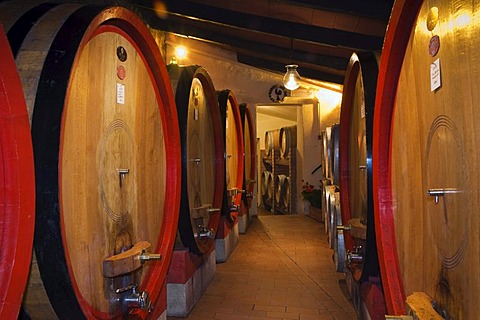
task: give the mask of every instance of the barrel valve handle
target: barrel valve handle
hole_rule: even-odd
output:
[[[193,159],[189,159],[189,161],[194,162],[198,165],[201,161],[201,159],[199,158],[195,158]]]
[[[227,192],[228,196],[233,197],[238,195],[239,194],[247,193],[246,192],[246,190],[239,189],[235,188],[231,188],[233,189],[228,189]]]
[[[142,251],[142,252],[139,256],[140,261],[142,264],[146,262],[146,261],[153,260],[161,260],[162,258],[163,257],[159,254],[149,253],[145,251]]]
[[[139,308],[143,310],[146,310],[150,312],[152,306],[150,296],[147,291],[137,291],[137,285],[132,284],[126,287],[117,289],[115,292],[118,294],[124,294],[122,300],[121,298],[123,308],[127,310],[133,308]]]
[[[428,189],[427,193],[429,196],[433,196],[435,199],[435,203],[438,204],[440,195],[441,196],[443,196],[446,194],[455,194],[464,192],[455,188],[431,188],[433,189]]]
[[[338,225],[336,226],[337,230],[348,231],[349,231],[351,230],[351,226],[348,226]]]
[[[129,169],[117,169],[117,171],[119,175],[119,185],[121,189],[122,187],[122,181],[127,177],[125,176],[129,173]]]

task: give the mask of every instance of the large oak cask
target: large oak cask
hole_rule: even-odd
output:
[[[244,150],[243,133],[241,117],[239,105],[234,94],[231,90],[227,90],[217,91],[220,111],[222,118],[222,127],[224,131],[225,158],[225,177],[224,192],[222,208],[222,214],[226,219],[227,223],[233,224],[237,221],[240,204],[243,192],[244,160]]]
[[[0,285],[1,289],[0,298],[0,319],[16,319],[22,302],[22,298],[28,278],[34,232],[35,214],[35,187],[33,153],[27,110],[19,77],[8,41],[0,22],[0,236]]]
[[[389,314],[405,314],[405,300],[415,292],[424,292],[441,313],[452,319],[473,319],[478,317],[480,306],[479,236],[479,167],[478,154],[480,131],[477,105],[480,98],[479,39],[480,26],[477,22],[479,1],[397,1],[394,6],[386,36],[380,64],[374,120],[373,159],[373,180],[375,220],[377,243],[383,287]]]
[[[373,123],[375,99],[378,71],[378,66],[376,54],[372,52],[362,52],[352,54],[347,69],[344,83],[340,119],[340,132],[339,155],[340,177],[339,181],[341,193],[341,219],[343,224],[349,228],[349,232],[337,231],[339,237],[344,237],[346,250],[351,253],[355,253],[355,259],[350,259],[350,269],[356,280],[365,282],[371,277],[379,277],[379,272],[375,233],[373,206],[372,167],[373,163],[372,158]]]
[[[90,5],[66,4],[32,8],[10,24],[9,39],[22,37],[16,59],[30,114],[35,163],[36,195],[35,259],[25,302],[26,312],[33,318],[71,318],[119,318],[132,313],[141,318],[157,317],[163,312],[158,302],[171,257],[177,228],[180,197],[180,143],[177,116],[169,77],[159,50],[147,28],[135,14],[121,7],[104,8]],[[3,8],[0,16],[14,12],[15,3]]]
[[[224,154],[224,143],[221,118],[216,92],[212,81],[206,69],[198,66],[179,66],[174,64],[168,66],[169,74],[174,89],[180,132],[182,148],[182,187],[180,212],[178,229],[182,243],[193,252],[199,254],[207,253],[212,248],[219,223],[223,193],[225,164],[223,160]]]

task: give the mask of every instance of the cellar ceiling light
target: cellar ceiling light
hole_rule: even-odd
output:
[[[187,52],[186,48],[182,46],[177,46],[175,50],[175,55],[177,58],[178,59],[182,59],[186,57]]]
[[[297,71],[298,65],[291,64],[289,65],[285,65],[287,70],[283,78],[283,83],[286,88],[290,90],[294,90],[298,88],[300,85],[300,79],[301,79],[299,74]]]

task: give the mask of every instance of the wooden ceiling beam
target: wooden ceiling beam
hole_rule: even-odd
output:
[[[237,58],[238,62],[254,67],[266,70],[282,70],[283,74],[285,71],[285,64],[278,62],[261,58],[260,57],[242,54],[237,54]],[[301,77],[302,77],[339,84],[343,84],[344,76],[316,70],[310,68],[306,68],[302,66],[302,68],[298,70]]]
[[[222,30],[207,30],[201,27],[197,24],[194,25],[183,19],[178,18],[160,19],[149,19],[149,24],[151,28],[186,36],[201,40],[227,45],[237,50],[244,52],[253,52],[262,53],[263,56],[270,56],[275,60],[279,60],[284,61],[282,66],[276,71],[283,72],[285,64],[295,61],[301,61],[313,65],[343,72],[346,68],[348,64],[348,59],[344,57],[338,57],[310,52],[308,52],[277,47],[254,41],[238,38],[231,35],[235,32],[229,31],[230,34],[226,34],[227,30],[223,30],[223,34],[218,31]]]
[[[262,32],[305,41],[321,43],[325,45],[339,47],[351,48],[355,50],[381,50],[384,38],[329,28],[314,26],[306,24],[296,23],[278,19],[258,16],[253,14],[249,14],[238,12],[201,4],[186,0],[165,0],[164,3],[167,11],[162,13],[171,16],[178,16],[198,22],[201,21],[208,23],[217,24],[224,26],[230,26],[238,28],[254,30]],[[154,10],[150,1],[143,0],[138,2],[137,6]]]

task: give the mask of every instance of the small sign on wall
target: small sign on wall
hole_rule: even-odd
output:
[[[436,59],[430,66],[431,89],[432,92],[441,87],[441,74],[440,63],[439,59]]]

